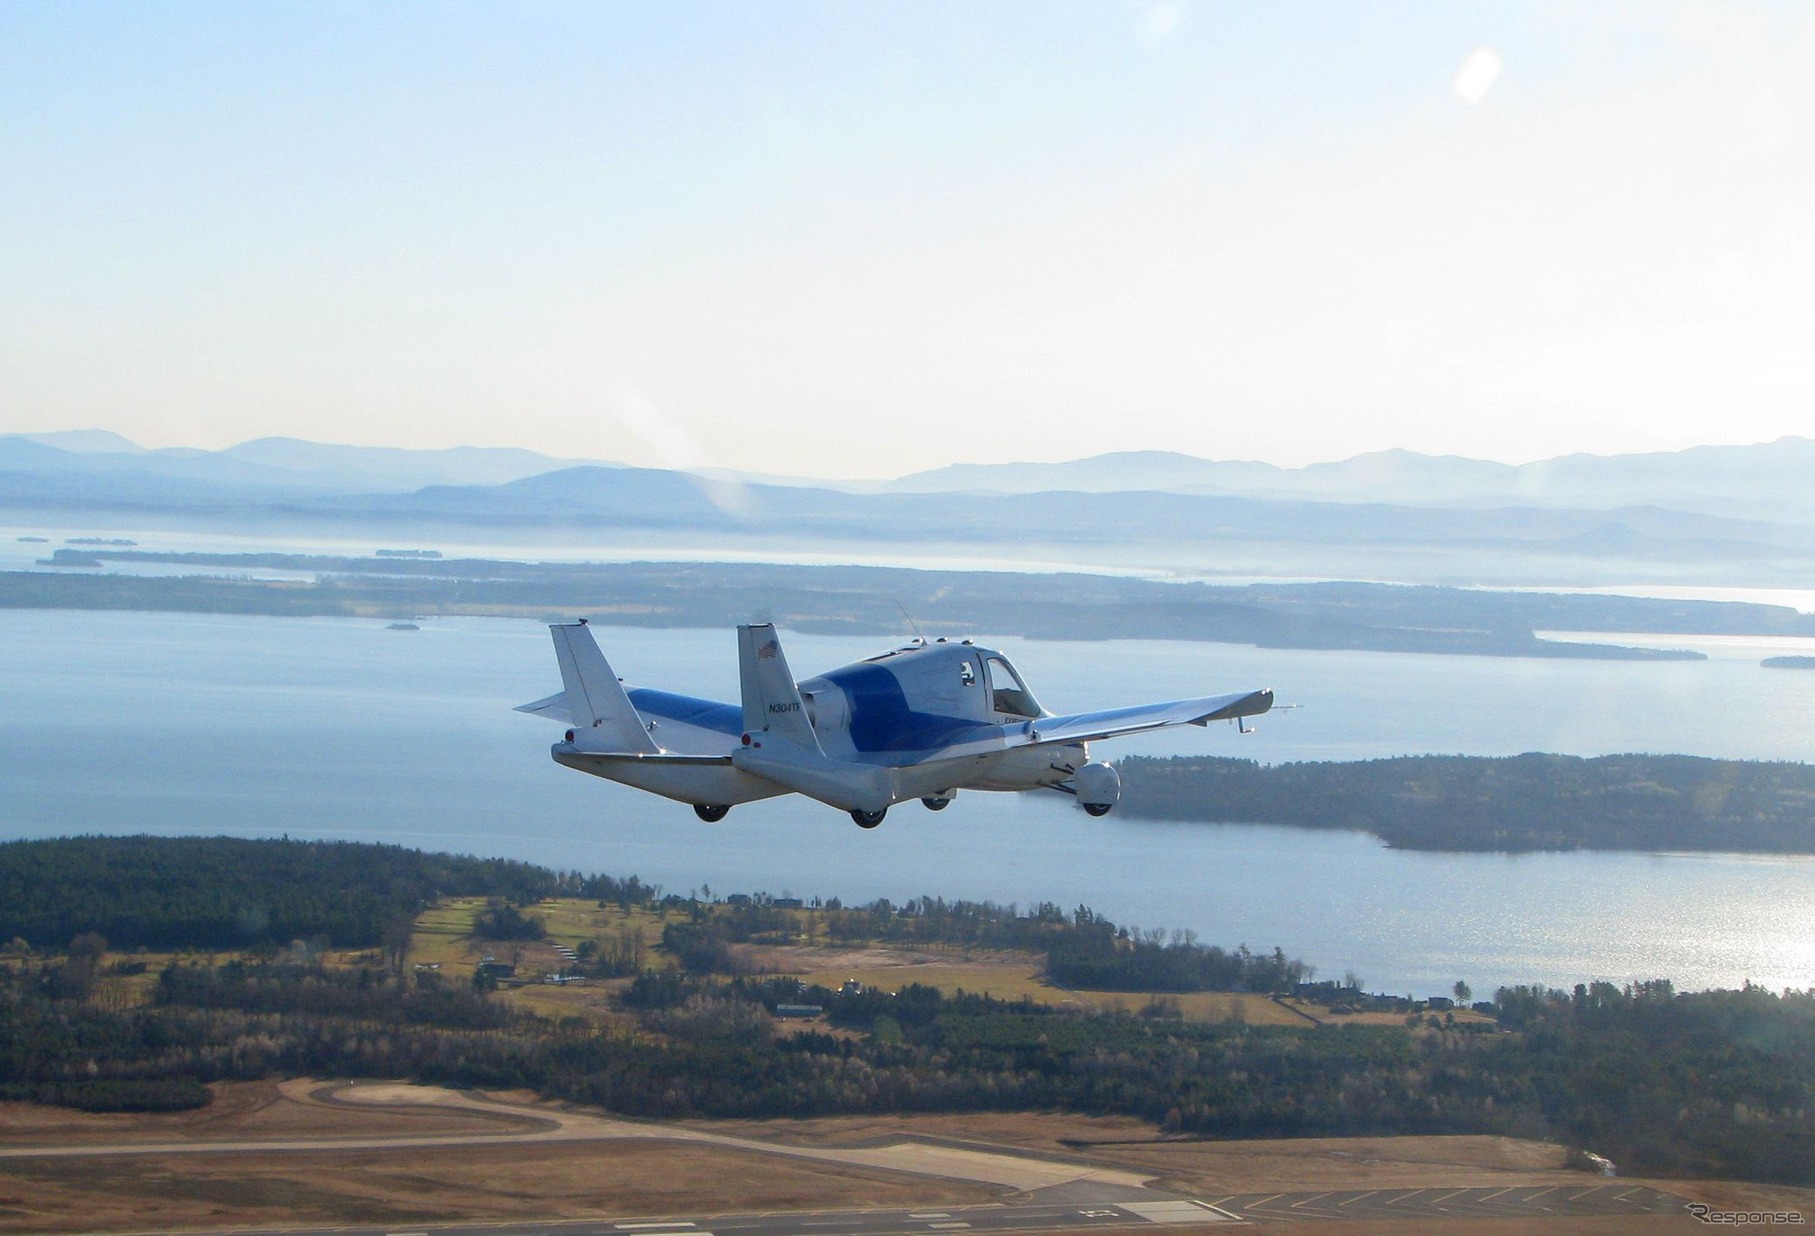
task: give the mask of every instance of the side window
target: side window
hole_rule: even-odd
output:
[[[1034,718],[1041,715],[1040,708],[1012,668],[1005,660],[992,656],[988,661],[993,707],[996,712],[1016,716]]]
[[[974,686],[976,681],[975,671],[971,661],[965,660],[960,663],[960,677],[963,685],[967,687]]]

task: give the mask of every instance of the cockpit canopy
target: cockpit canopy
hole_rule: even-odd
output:
[[[1037,718],[1046,714],[1007,657],[1001,652],[964,642],[939,641],[915,643],[875,656],[862,664],[885,667],[901,685],[908,708],[983,721]],[[844,686],[852,681],[848,671],[836,671],[827,678]]]

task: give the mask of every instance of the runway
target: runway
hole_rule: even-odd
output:
[[[199,1236],[792,1236],[931,1236],[953,1232],[1024,1233],[1097,1229],[1128,1230],[1154,1225],[1199,1227],[1286,1224],[1338,1220],[1473,1220],[1519,1217],[1598,1217],[1685,1214],[1685,1200],[1647,1186],[1592,1184],[1580,1187],[1554,1186],[1404,1189],[1230,1195],[1211,1198],[1171,1197],[1156,1191],[1150,1200],[1105,1200],[1098,1203],[1043,1201],[970,1207],[787,1212],[542,1223],[299,1229],[233,1229]]]
[[[316,1086],[308,1101],[345,1109],[433,1109],[482,1118],[481,1131],[445,1135],[335,1136],[146,1141],[4,1147],[0,1160],[58,1160],[156,1156],[275,1155],[570,1142],[669,1141],[903,1175],[988,1185],[1003,1199],[995,1203],[909,1208],[890,1206],[713,1213],[677,1207],[677,1213],[552,1220],[439,1222],[418,1225],[240,1226],[218,1229],[222,1236],[543,1236],[884,1236],[962,1232],[1016,1233],[1359,1221],[1464,1221],[1515,1218],[1683,1215],[1689,1200],[1646,1185],[1594,1179],[1546,1183],[1278,1192],[1186,1193],[1150,1174],[1059,1153],[917,1136],[894,1136],[859,1145],[801,1145],[680,1126],[639,1122],[548,1105],[530,1105],[430,1087],[380,1084]]]

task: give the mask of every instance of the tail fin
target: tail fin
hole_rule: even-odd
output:
[[[810,723],[796,682],[785,659],[773,624],[739,625],[739,661],[744,730],[750,734],[766,733],[815,751],[820,750],[817,737]]]
[[[550,627],[560,668],[569,715],[576,730],[591,730],[588,745],[616,751],[649,754],[659,752],[623,687],[602,654],[589,628],[583,622],[572,624],[554,624]]]

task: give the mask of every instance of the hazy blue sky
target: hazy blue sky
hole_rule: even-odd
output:
[[[1298,464],[1392,445],[1515,461],[1815,433],[1815,4],[1378,3],[417,4],[9,2],[0,6],[0,432],[107,426],[150,445],[221,446],[264,434],[403,446],[520,445],[560,454],[823,475],[892,475],[960,460],[1059,459],[1133,447]]]

